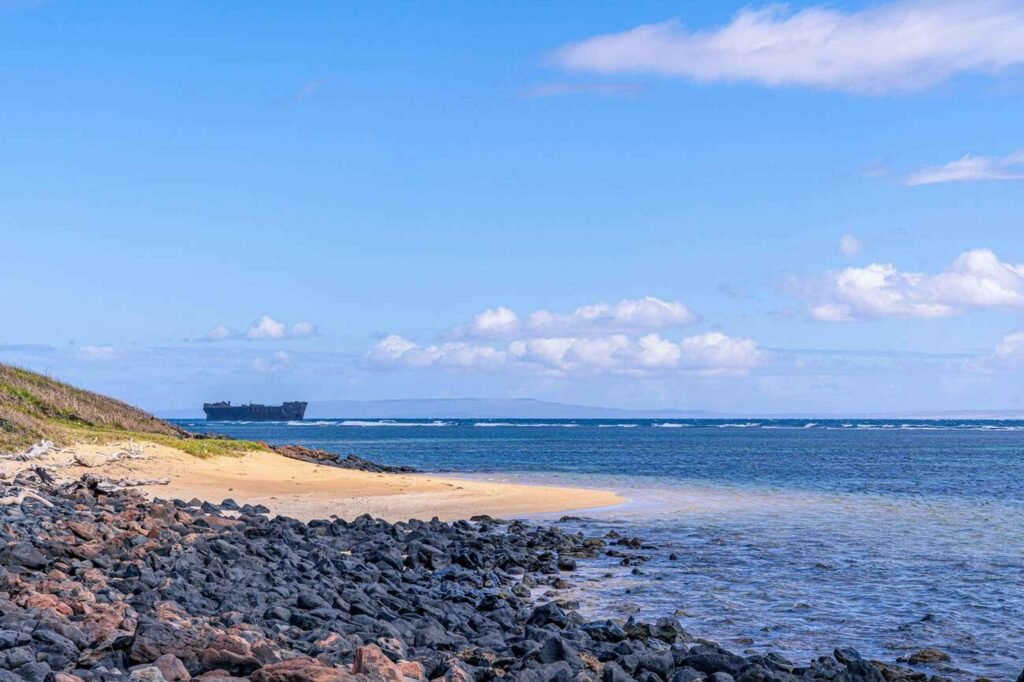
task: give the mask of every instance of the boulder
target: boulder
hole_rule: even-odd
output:
[[[172,654],[165,654],[154,660],[153,665],[159,668],[164,678],[168,682],[188,682],[192,677],[182,661]]]
[[[134,682],[167,682],[159,668],[155,666],[145,666],[147,667],[136,668],[130,673],[129,678]]]
[[[372,644],[357,648],[352,671],[356,674],[364,674],[374,679],[383,682],[403,682],[405,676],[399,666],[395,663],[376,646]]]
[[[305,658],[293,658],[261,668],[250,675],[251,682],[349,682],[355,678],[350,671],[324,665],[313,659]]]

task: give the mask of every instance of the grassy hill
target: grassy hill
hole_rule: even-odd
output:
[[[44,438],[62,444],[86,441],[107,441],[131,438],[168,444],[198,456],[230,454],[261,446],[246,441],[220,440],[197,438],[174,425],[156,418],[144,411],[119,401],[65,384],[45,376],[9,365],[0,364],[0,452],[19,450]]]

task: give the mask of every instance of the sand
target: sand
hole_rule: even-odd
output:
[[[218,503],[227,497],[241,503],[265,504],[272,512],[304,520],[335,516],[349,520],[365,513],[391,521],[437,517],[443,520],[465,519],[478,514],[512,518],[555,512],[566,512],[608,507],[625,501],[610,491],[563,487],[525,485],[468,480],[425,474],[377,474],[337,468],[297,461],[267,451],[254,451],[243,456],[200,459],[164,445],[145,443],[132,444],[139,457],[89,468],[73,464],[76,453],[98,461],[110,454],[125,450],[125,444],[81,445],[48,455],[42,460],[59,478],[76,478],[87,472],[115,479],[170,479],[169,484],[139,487],[146,494],[167,499],[200,499]],[[7,476],[31,465],[25,462],[0,462],[0,472]]]

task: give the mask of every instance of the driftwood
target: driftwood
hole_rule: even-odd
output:
[[[32,461],[40,458],[52,452],[58,450],[53,442],[48,440],[43,439],[22,452],[16,453],[8,453],[1,456],[5,459],[16,461]]]
[[[37,501],[48,507],[53,507],[53,504],[35,492],[28,490],[24,490],[16,495],[8,496],[0,498],[0,505],[20,505],[27,499],[32,499]]]
[[[123,450],[111,454],[95,453],[76,453],[73,457],[73,461],[68,465],[76,465],[88,468],[94,468],[122,461],[128,459],[144,459],[145,457],[133,447],[132,450]]]
[[[155,485],[167,485],[171,482],[169,478],[161,478],[157,479],[121,479],[116,481],[117,484],[124,487],[131,487]]]

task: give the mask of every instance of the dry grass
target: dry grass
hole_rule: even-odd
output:
[[[129,438],[159,442],[201,457],[239,453],[260,445],[244,441],[195,439],[182,429],[125,403],[62,383],[45,376],[12,366],[0,364],[0,452],[17,450],[45,438],[60,444],[67,444],[89,440],[101,442]]]

